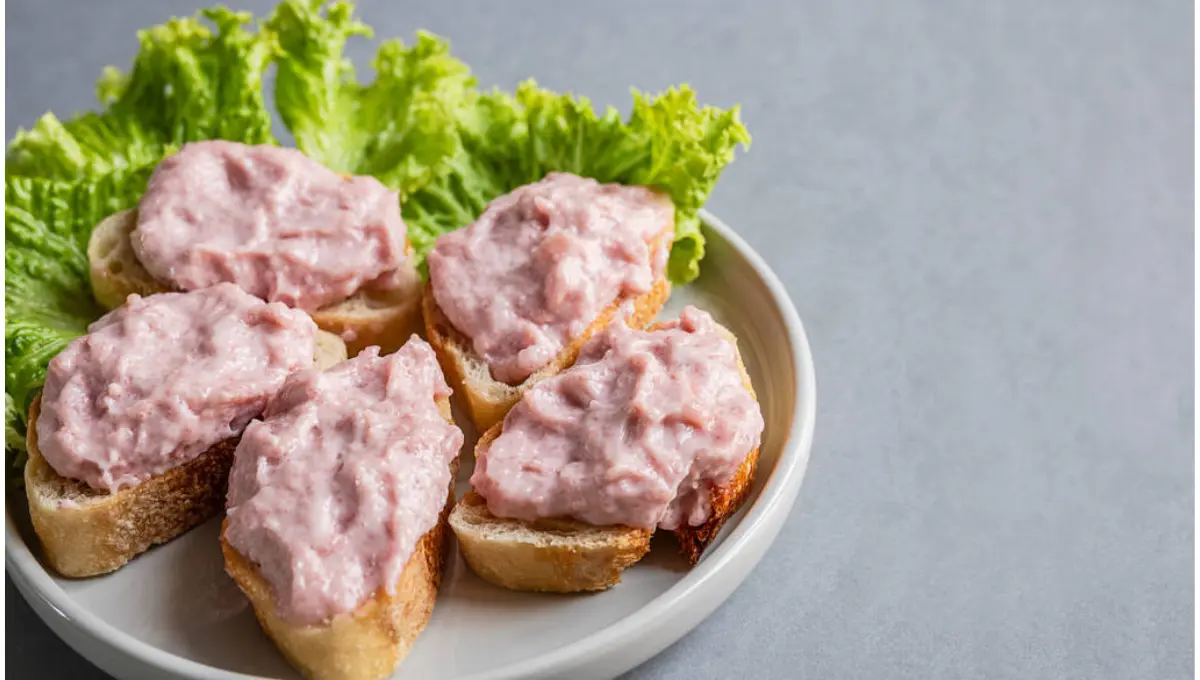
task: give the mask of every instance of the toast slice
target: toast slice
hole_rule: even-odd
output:
[[[24,471],[25,488],[33,527],[40,539],[48,562],[60,574],[70,577],[94,576],[114,571],[142,552],[180,536],[223,510],[228,479],[238,438],[232,438],[217,444],[196,458],[138,485],[111,492],[95,489],[83,482],[59,475],[39,453],[36,426],[40,405],[40,395],[31,406],[27,439],[28,459]],[[317,368],[326,368],[346,359],[346,350],[340,339],[328,333],[318,332],[315,356]]]
[[[448,521],[458,540],[460,552],[471,569],[486,581],[513,590],[565,593],[604,590],[618,583],[623,570],[643,557],[649,550],[652,531],[625,526],[595,526],[567,518],[544,519],[534,522],[497,517],[490,512],[483,497],[471,490],[455,507]],[[483,448],[501,434],[501,422],[480,436],[476,449]]]
[[[554,592],[575,592],[607,589],[619,582],[621,571],[642,558],[649,549],[652,531],[623,526],[599,527],[569,519],[545,519],[534,522],[496,517],[487,508],[485,499],[471,491],[457,504],[450,516],[450,525],[458,539],[461,553],[472,570],[489,582],[509,589]],[[694,566],[727,519],[741,507],[750,491],[760,449],[756,447],[747,453],[733,478],[724,486],[709,488],[711,515],[707,521],[697,527],[684,524],[673,531],[683,555]],[[498,437],[504,427],[502,422],[481,436],[476,451]],[[753,398],[757,399],[747,371],[738,352],[738,366],[744,384]],[[736,339],[731,333],[727,336],[736,348]],[[647,330],[658,329],[657,324]]]
[[[444,570],[448,543],[447,518],[455,500],[454,491],[459,462],[456,457],[451,464],[451,478],[447,498],[436,525],[419,539],[392,596],[381,588],[352,612],[338,615],[320,625],[298,625],[279,618],[270,585],[259,572],[258,566],[244,556],[225,539],[226,523],[222,525],[221,544],[227,572],[247,597],[261,626],[290,664],[311,680],[378,680],[390,676],[409,651],[431,616]],[[448,398],[439,399],[439,406],[449,422],[453,422]]]
[[[378,345],[384,354],[396,351],[420,328],[420,303],[421,291],[419,277],[414,269],[398,288],[386,291],[362,290],[346,300],[323,307],[310,315],[320,328],[342,338],[350,356],[354,356],[367,346]],[[137,224],[136,210],[125,210],[110,216],[99,223],[91,235],[88,246],[89,275],[95,299],[106,309],[110,310],[122,305],[129,294],[148,295],[172,291],[171,287],[153,278],[138,260],[131,244],[131,235]]]
[[[639,296],[621,298],[606,307],[581,334],[572,339],[557,356],[516,386],[494,379],[486,362],[474,352],[470,340],[455,328],[439,307],[432,292],[432,284],[427,284],[421,305],[426,337],[433,348],[449,384],[478,432],[483,432],[499,423],[520,398],[523,391],[543,380],[559,373],[573,364],[582,345],[621,314],[625,315],[627,325],[636,330],[644,328],[657,316],[670,294],[670,282],[665,278],[665,267],[662,278],[657,279],[649,291]],[[673,224],[668,224],[651,245],[652,250],[670,247],[673,236]]]

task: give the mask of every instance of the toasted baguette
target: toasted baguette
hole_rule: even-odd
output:
[[[567,519],[549,519],[531,523],[496,517],[487,510],[486,501],[474,492],[469,492],[451,514],[451,526],[459,541],[460,550],[471,569],[488,582],[511,590],[567,593],[604,590],[618,583],[625,568],[638,561],[649,551],[652,531],[621,526],[598,527]]]
[[[485,499],[472,490],[453,509],[448,523],[459,541],[459,549],[469,567],[486,581],[513,590],[552,592],[576,592],[604,590],[618,583],[623,570],[643,557],[649,550],[652,531],[624,526],[600,527],[565,518],[544,519],[534,522],[497,517],[488,510]],[[476,447],[477,451],[491,443],[503,431],[501,422],[482,435]]]
[[[436,525],[419,540],[391,596],[382,587],[352,612],[338,615],[319,625],[298,625],[279,618],[270,585],[260,574],[258,566],[239,552],[224,538],[228,520],[222,525],[221,544],[227,572],[247,597],[261,626],[291,665],[311,680],[376,680],[388,677],[408,653],[415,640],[426,626],[433,609],[444,569],[448,537],[447,518],[454,501],[454,489],[458,467],[457,457],[451,464],[451,478],[447,499]],[[443,398],[438,401],[445,417],[451,422],[449,399]]]
[[[554,592],[574,592],[606,589],[619,582],[622,570],[641,559],[649,549],[652,531],[622,526],[599,527],[568,519],[545,519],[533,522],[495,517],[487,508],[485,500],[472,490],[457,504],[450,516],[450,525],[458,538],[460,549],[468,565],[485,580],[508,589]],[[756,470],[759,447],[747,453],[733,478],[725,486],[711,488],[709,494],[712,510],[709,520],[698,526],[682,525],[673,531],[688,562],[694,565],[728,519],[746,499]],[[504,423],[499,423],[482,435],[476,448],[477,452],[501,434]],[[757,398],[739,352],[738,365],[744,384],[753,398]],[[736,348],[736,338],[728,333],[730,340]],[[648,330],[660,328],[657,323]]]
[[[356,355],[367,346],[378,345],[384,354],[398,350],[420,327],[420,279],[413,271],[411,278],[398,288],[387,291],[360,291],[346,300],[323,307],[310,315],[319,327],[342,338],[351,357]],[[88,246],[89,273],[95,299],[104,307],[111,310],[123,304],[129,294],[148,295],[172,291],[171,287],[153,278],[137,259],[131,243],[131,235],[137,224],[137,213],[133,210],[125,210],[110,216],[99,223],[91,235]],[[406,245],[411,256],[411,246]]]
[[[94,489],[84,482],[60,476],[39,453],[36,426],[40,405],[40,394],[31,405],[27,439],[28,459],[24,471],[25,487],[33,528],[41,540],[48,563],[61,574],[70,577],[87,577],[114,571],[150,547],[172,540],[217,514],[223,509],[229,472],[239,438],[232,438],[217,444],[196,458],[138,485],[111,492]],[[319,331],[315,356],[317,368],[325,368],[346,359],[346,348],[336,336]]]
[[[690,526],[684,523],[673,531],[683,555],[691,565],[697,564],[704,551],[715,538],[728,518],[734,514],[745,501],[749,493],[757,466],[759,448],[756,447],[747,454],[731,481],[724,486],[710,488],[709,499],[712,508],[709,520],[698,526]]]
[[[572,365],[585,342],[623,313],[629,326],[641,330],[656,317],[670,295],[670,285],[664,273],[647,293],[631,298],[620,298],[605,308],[581,334],[573,338],[555,358],[516,386],[492,378],[488,365],[474,351],[469,340],[454,327],[439,307],[432,292],[432,284],[427,284],[421,307],[427,339],[435,351],[441,366],[454,393],[478,432],[483,432],[500,422],[526,389]],[[651,249],[670,247],[674,224],[668,224],[651,244]]]

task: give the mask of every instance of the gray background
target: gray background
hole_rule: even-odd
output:
[[[737,10],[729,1],[643,2],[363,2],[361,14],[383,36],[409,36],[420,26],[448,36],[485,85],[512,86],[524,76],[627,108],[629,86],[654,89],[689,80],[707,103],[741,105],[755,145],[729,169],[709,205],[766,257],[786,284],[810,332],[818,372],[819,404],[811,469],[792,517],[756,572],[713,617],[630,678],[1184,678],[1193,668],[1193,10],[1186,0],[957,2],[759,1]],[[49,108],[63,115],[92,106],[92,82],[103,65],[129,63],[136,29],[196,7],[191,1],[8,2],[7,136]],[[38,622],[9,583],[6,616],[9,677],[101,677]],[[359,65],[374,48],[354,46]],[[272,3],[241,1],[260,13]]]

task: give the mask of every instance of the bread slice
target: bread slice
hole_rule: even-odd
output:
[[[619,299],[608,305],[582,333],[571,340],[557,356],[518,385],[512,385],[492,378],[488,365],[474,351],[469,340],[453,326],[438,305],[428,283],[421,305],[427,339],[435,351],[441,366],[454,393],[478,432],[483,432],[500,422],[526,389],[560,372],[573,364],[582,345],[621,314],[626,314],[626,322],[631,328],[642,329],[656,317],[670,295],[670,285],[665,276],[657,280],[649,291],[639,296]],[[650,245],[652,253],[656,248],[670,248],[674,225],[669,223]]]
[[[388,354],[399,350],[421,327],[420,303],[421,289],[418,275],[413,271],[412,287],[402,287],[385,291],[362,290],[344,301],[323,307],[312,313],[311,317],[318,327],[343,339],[350,355],[355,356],[368,346],[379,346],[381,354]]]
[[[36,426],[40,405],[40,395],[31,406],[27,439],[28,459],[24,471],[25,488],[33,527],[42,543],[47,561],[60,574],[70,577],[86,577],[112,572],[151,547],[174,539],[223,510],[229,471],[238,437],[220,442],[198,457],[135,486],[112,492],[95,489],[83,482],[59,475],[39,453]],[[325,368],[347,358],[345,347],[336,336],[319,331],[316,352],[316,367]]]
[[[131,235],[137,224],[136,210],[124,210],[105,218],[94,228],[88,243],[87,253],[91,285],[95,299],[105,310],[111,310],[123,305],[130,294],[145,296],[172,291],[170,287],[154,279],[138,260],[132,246]]]
[[[472,570],[489,582],[509,589],[554,592],[574,592],[606,589],[619,582],[622,570],[641,559],[649,549],[652,531],[622,526],[599,527],[568,519],[545,519],[534,522],[496,517],[487,508],[485,500],[472,490],[457,504],[450,516],[450,525],[458,539],[461,553]],[[756,447],[747,453],[734,477],[724,486],[710,489],[709,495],[712,511],[709,520],[698,526],[683,525],[673,531],[688,562],[694,565],[728,518],[740,507],[749,493],[760,449]],[[502,433],[503,423],[499,423],[480,437],[476,452]],[[738,366],[745,386],[756,400],[750,379],[739,353]],[[736,339],[731,333],[727,335],[736,348]],[[657,324],[648,330],[659,329]]]
[[[451,464],[451,478],[447,499],[436,525],[419,540],[391,596],[382,587],[352,612],[338,615],[319,625],[298,625],[279,618],[269,583],[262,577],[257,566],[229,544],[225,537],[226,524],[222,526],[221,543],[227,572],[250,601],[261,626],[289,662],[310,680],[376,680],[388,677],[406,656],[431,616],[444,570],[448,543],[447,518],[454,501],[454,489],[458,467],[457,457]],[[438,401],[445,417],[451,422],[449,399],[443,398]]]
[[[547,519],[532,523],[497,517],[488,512],[485,499],[472,491],[456,506],[451,516],[451,525],[458,539],[461,551],[469,566],[486,581],[512,590],[567,593],[604,590],[619,582],[623,570],[641,559],[650,549],[651,531],[621,526],[598,527],[567,519]]]
[[[414,270],[399,288],[387,291],[361,291],[344,301],[326,306],[310,314],[319,327],[344,339],[350,356],[356,355],[367,346],[378,345],[384,354],[396,351],[420,328],[420,303],[421,291],[419,277]],[[99,223],[93,231],[88,244],[89,273],[95,299],[104,307],[111,310],[123,304],[129,294],[147,295],[172,291],[171,287],[153,278],[137,259],[131,243],[131,235],[137,225],[136,210],[125,210],[110,216]]]

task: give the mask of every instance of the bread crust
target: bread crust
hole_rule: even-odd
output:
[[[730,482],[720,487],[710,487],[709,498],[712,510],[708,520],[697,526],[684,524],[677,528],[673,532],[680,546],[681,552],[691,565],[697,564],[703,553],[716,537],[724,524],[744,503],[749,494],[757,466],[759,446],[749,452]]]
[[[663,271],[663,277],[656,280],[650,290],[640,296],[619,298],[605,308],[581,334],[573,338],[555,358],[516,386],[492,378],[489,367],[473,350],[470,340],[455,328],[438,305],[432,291],[432,283],[427,284],[421,303],[421,311],[426,335],[454,392],[455,397],[479,432],[483,432],[500,422],[525,391],[539,382],[563,371],[574,363],[583,344],[610,324],[621,313],[625,313],[627,326],[639,330],[644,328],[657,316],[670,294],[671,287]],[[650,243],[651,249],[670,247],[674,224],[669,224]]]
[[[226,539],[227,520],[223,521],[220,542],[227,572],[247,597],[261,626],[290,664],[311,680],[378,680],[390,676],[409,651],[431,616],[444,571],[448,544],[447,518],[454,504],[458,462],[456,457],[451,464],[451,479],[446,500],[436,525],[419,540],[391,596],[382,587],[352,612],[337,615],[319,625],[298,625],[280,618],[270,586],[254,563],[239,552]],[[452,423],[448,398],[438,400],[444,417]]]
[[[247,597],[261,626],[290,664],[311,680],[373,680],[389,677],[426,625],[433,609],[444,569],[448,531],[444,520],[448,513],[444,511],[437,526],[421,538],[401,576],[394,596],[380,590],[351,614],[342,614],[321,626],[297,626],[281,619],[276,615],[270,588],[255,566],[226,541],[223,527],[220,541],[227,572]]]
[[[36,420],[40,407],[40,395],[31,406],[27,446],[29,457],[23,472],[32,524],[41,541],[47,561],[60,574],[70,577],[87,577],[112,572],[152,546],[170,541],[216,515],[223,507],[229,472],[239,437],[221,442],[196,458],[136,486],[113,493],[93,489],[84,482],[63,477],[53,470],[41,455],[37,445]]]
[[[386,291],[361,290],[345,300],[322,307],[310,315],[320,328],[343,339],[351,357],[367,347],[376,344],[384,354],[396,351],[421,327],[420,307],[421,289],[418,276],[414,273],[410,281],[398,288]],[[137,259],[131,243],[131,235],[137,224],[137,212],[131,209],[119,212],[100,222],[93,231],[88,244],[89,275],[95,299],[106,309],[110,310],[122,305],[130,294],[149,295],[174,291],[172,287],[153,278]],[[406,240],[406,247],[411,263],[412,249]]]
[[[709,499],[711,510],[709,518],[701,525],[691,526],[685,523],[673,531],[680,545],[682,554],[693,565],[697,564],[704,551],[713,541],[726,521],[742,506],[749,494],[756,470],[760,447],[756,446],[748,452],[731,480],[723,486],[709,487]],[[736,336],[723,327],[719,327],[727,340],[733,344],[738,368],[744,386],[757,403],[757,396],[741,355]],[[664,323],[656,323],[649,327],[649,331],[662,330]]]
[[[112,492],[94,489],[84,482],[60,476],[40,454],[36,424],[40,408],[39,394],[31,405],[27,438],[28,459],[24,469],[25,488],[32,524],[41,541],[47,561],[60,574],[70,577],[88,577],[112,572],[155,545],[170,541],[216,515],[223,509],[229,473],[240,436],[220,442],[199,456],[135,486]],[[345,347],[337,337],[319,331],[317,341],[316,366],[325,368],[346,358]]]

